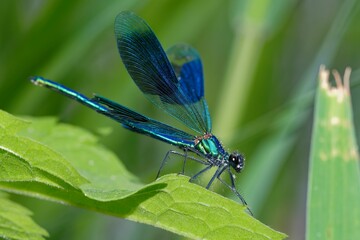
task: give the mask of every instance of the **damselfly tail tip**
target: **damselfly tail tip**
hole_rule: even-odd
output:
[[[38,76],[30,76],[29,79],[33,84],[37,85],[41,85],[40,80],[44,79],[43,78]]]

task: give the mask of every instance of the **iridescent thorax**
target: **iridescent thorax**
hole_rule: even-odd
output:
[[[196,137],[194,141],[195,145],[195,149],[197,149],[200,153],[205,155],[207,158],[211,158],[222,159],[228,155],[224,149],[220,142],[215,136],[210,133],[208,133],[200,137]]]

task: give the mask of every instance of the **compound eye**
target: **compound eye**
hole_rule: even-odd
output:
[[[243,169],[244,165],[244,157],[240,154],[236,152],[235,152],[231,154],[230,153],[229,160],[231,165],[234,169],[236,172],[240,172]]]

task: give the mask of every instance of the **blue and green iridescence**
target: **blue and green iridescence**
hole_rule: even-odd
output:
[[[203,138],[199,140],[199,141],[195,146],[196,149],[201,153],[208,157],[218,159],[223,159],[227,157],[228,155],[223,148],[220,142],[215,136],[211,135],[210,136],[210,137]]]
[[[225,151],[219,140],[211,132],[211,119],[204,93],[204,83],[202,65],[200,57],[196,50],[190,46],[185,44],[174,45],[166,53],[154,33],[144,20],[133,13],[128,11],[119,13],[115,21],[115,35],[119,54],[129,74],[142,93],[156,106],[184,124],[188,128],[193,130],[196,134],[191,134],[155,120],[141,114],[113,101],[98,95],[89,98],[84,95],[53,81],[40,77],[31,78],[32,83],[58,92],[120,123],[124,128],[137,133],[143,134],[176,146],[183,150],[192,152],[204,159],[190,158],[206,165],[206,167],[192,177],[196,177],[213,167],[218,168],[208,184],[207,189],[215,179],[221,180],[220,175],[224,172],[228,172],[231,180],[231,186],[227,185],[242,201],[246,205],[245,201],[236,190],[231,168],[237,172],[241,171],[244,165],[245,158],[237,152],[229,153]],[[187,153],[184,154],[186,160]]]

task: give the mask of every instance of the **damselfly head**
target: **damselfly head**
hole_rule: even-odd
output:
[[[230,165],[234,168],[236,172],[242,172],[240,171],[244,168],[245,162],[245,157],[241,154],[236,151],[229,155],[229,161]]]

